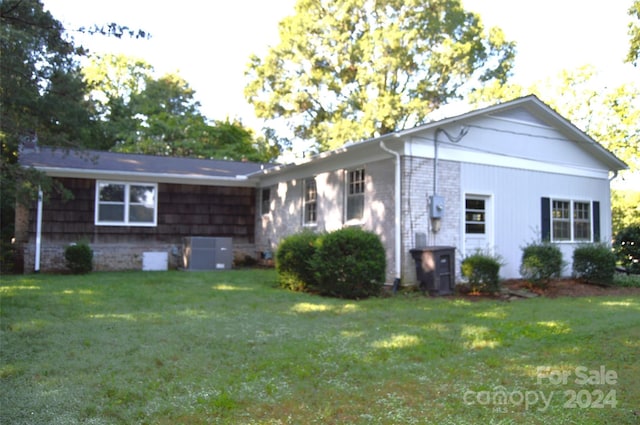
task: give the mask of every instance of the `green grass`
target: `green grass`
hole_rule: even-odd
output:
[[[635,287],[640,288],[640,275],[628,275],[620,273],[616,273],[613,284],[614,286],[627,287]]]
[[[512,302],[430,298],[414,293],[360,301],[332,299],[277,289],[274,271],[242,270],[217,273],[179,272],[95,273],[83,276],[41,275],[3,276],[0,287],[0,423],[7,424],[453,424],[634,424],[640,413],[640,297],[615,297],[532,299]],[[577,385],[577,367],[598,371],[601,366],[617,374],[616,383]],[[603,407],[564,407],[572,391],[581,396],[581,403],[615,391],[615,409],[610,395]],[[569,373],[568,383],[555,385],[547,379],[537,380],[537,368],[545,366],[553,374]],[[533,398],[534,394],[552,398],[548,406],[520,403],[520,396]]]

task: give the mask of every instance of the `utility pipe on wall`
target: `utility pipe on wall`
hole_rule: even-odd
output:
[[[35,253],[34,270],[36,273],[40,271],[41,251],[41,241],[42,225],[43,203],[43,193],[40,187],[38,190],[37,212],[36,223],[36,246]]]
[[[434,164],[433,187],[433,194],[437,196],[438,188],[438,162],[439,158],[438,149],[438,137],[439,133],[443,133],[451,143],[458,143],[469,132],[468,127],[464,126],[460,129],[458,136],[454,137],[449,134],[445,129],[439,127],[435,130],[434,143]]]
[[[401,158],[399,153],[388,148],[386,146],[382,140],[380,144],[381,149],[395,156],[396,160],[395,167],[395,186],[394,190],[395,194],[394,196],[395,204],[395,218],[394,222],[395,226],[395,266],[396,276],[394,282],[394,291],[399,286],[401,279],[401,201]]]

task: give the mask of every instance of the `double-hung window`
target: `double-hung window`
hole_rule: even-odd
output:
[[[303,225],[315,225],[317,222],[317,190],[316,183],[314,178],[311,178],[304,180],[304,188],[303,221]]]
[[[157,226],[157,185],[149,183],[134,183],[98,181],[96,185],[95,225],[116,225],[139,226]]]
[[[590,242],[592,238],[591,228],[593,228],[592,221],[592,213],[591,202],[564,200],[551,200],[551,219],[552,223],[551,230],[551,241],[573,241]]]
[[[465,201],[465,233],[470,234],[486,234],[486,222],[485,199],[467,198]]]
[[[267,214],[270,212],[271,208],[271,189],[269,188],[263,188],[261,192],[261,214]]]
[[[346,219],[347,221],[354,220],[362,220],[364,211],[365,199],[365,172],[364,168],[348,171],[347,176],[347,198]]]

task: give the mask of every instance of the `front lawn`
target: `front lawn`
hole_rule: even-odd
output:
[[[95,273],[84,276],[43,275],[3,276],[0,285],[0,424],[412,424],[569,424],[638,424],[640,412],[640,297],[634,295],[504,301],[431,298],[414,293],[360,301],[330,299],[276,288],[274,271],[242,270],[222,272],[161,272]]]

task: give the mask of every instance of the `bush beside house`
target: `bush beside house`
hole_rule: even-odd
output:
[[[471,291],[475,293],[494,293],[499,291],[499,270],[502,265],[500,259],[494,256],[479,251],[463,259],[461,266],[461,270],[462,276],[468,279]]]
[[[630,226],[621,230],[615,237],[613,247],[616,257],[620,264],[628,273],[640,274],[640,226]]]
[[[607,284],[611,284],[614,278],[616,261],[615,255],[610,248],[602,244],[590,244],[575,248],[573,255],[573,272],[576,277],[591,283]]]
[[[305,291],[315,288],[315,277],[313,268],[310,260],[314,255],[316,251],[316,246],[319,235],[310,231],[304,231],[285,238],[281,242],[275,256],[275,264],[278,275],[278,280],[281,287],[296,291]]]
[[[520,268],[520,272],[523,278],[530,281],[535,285],[544,288],[551,279],[560,277],[565,264],[561,250],[555,245],[548,243],[536,243],[534,242],[522,248],[522,260]]]
[[[85,274],[91,272],[93,268],[93,251],[87,243],[82,242],[66,246],[64,254],[67,268],[74,274]]]
[[[316,291],[324,295],[355,299],[378,295],[383,287],[385,281],[386,263],[384,247],[378,236],[373,233],[357,228],[347,228],[320,235],[306,231],[284,238],[276,253],[276,267],[280,285],[291,290]]]

